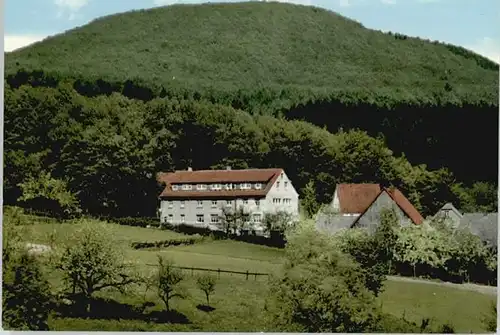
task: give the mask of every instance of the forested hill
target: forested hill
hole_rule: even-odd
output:
[[[460,48],[396,34],[387,34],[365,28],[359,23],[327,10],[306,6],[277,3],[248,2],[224,4],[176,5],[103,17],[83,26],[8,55],[6,59],[6,74],[13,74],[19,69],[42,70],[48,74],[63,77],[85,77],[91,80],[101,79],[109,83],[122,84],[128,80],[140,82],[161,92],[161,88],[187,88],[194,93],[209,95],[216,91],[233,93],[237,90],[253,90],[257,87],[278,91],[294,103],[312,98],[338,98],[343,101],[358,103],[360,99],[379,105],[393,105],[405,102],[420,104],[460,103],[498,104],[498,65],[480,56]]]
[[[5,129],[5,171],[4,192],[7,205],[23,199],[35,206],[46,208],[58,203],[68,207],[76,199],[86,212],[114,215],[154,215],[157,192],[153,174],[174,169],[219,167],[229,164],[235,167],[283,167],[301,191],[310,180],[314,182],[319,202],[329,202],[337,182],[384,182],[399,186],[424,214],[430,214],[446,202],[452,201],[466,211],[496,209],[496,187],[498,160],[498,65],[465,49],[395,34],[386,34],[364,28],[361,24],[324,9],[280,3],[247,2],[226,4],[177,5],[108,16],[18,51],[6,54]]]

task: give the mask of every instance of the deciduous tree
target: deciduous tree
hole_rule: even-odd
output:
[[[70,239],[70,243],[66,246],[59,261],[57,266],[63,273],[63,277],[67,285],[68,290],[74,290],[82,295],[86,302],[86,311],[91,312],[91,302],[94,294],[99,291],[108,288],[116,289],[123,292],[127,286],[136,282],[137,278],[124,259],[124,254],[119,245],[115,243],[111,234],[105,224],[93,221],[82,220],[82,227],[76,231]]]

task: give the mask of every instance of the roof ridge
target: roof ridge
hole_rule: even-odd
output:
[[[236,172],[251,171],[270,171],[274,170],[278,171],[279,170],[283,170],[283,168],[253,168],[249,169],[212,169],[192,170],[176,170],[171,173],[185,172],[185,173],[206,172],[233,172],[238,171]]]

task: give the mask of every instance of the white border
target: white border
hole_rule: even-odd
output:
[[[3,148],[4,130],[4,87],[5,83],[4,62],[4,38],[0,39],[0,50],[2,50],[0,57],[0,76],[3,84],[0,87],[0,169],[0,181],[1,185],[0,192],[0,226],[3,232],[3,162],[4,152]],[[8,334],[13,333],[36,333],[59,334],[63,333],[74,334],[86,334],[90,333],[103,334],[111,334],[115,333],[120,334],[137,334],[137,332],[111,332],[67,331],[57,331],[36,332],[4,331],[3,328],[0,332]],[[0,18],[0,31],[4,37],[5,8],[5,2],[0,0],[0,13],[4,13]],[[214,334],[223,334],[227,335],[234,334],[250,334],[248,333],[240,333],[236,332],[232,333],[225,333],[209,332],[205,333],[199,332],[187,332],[190,334],[205,334],[209,333]],[[497,313],[497,334],[500,333],[500,318]],[[500,299],[498,295],[498,285],[497,287],[497,309],[500,304]],[[497,264],[500,264],[500,253],[497,252]],[[1,269],[0,272],[0,282],[3,282],[3,274]],[[2,311],[0,307],[0,326],[2,321]],[[142,333],[157,334],[164,332],[144,332]],[[500,182],[500,165],[499,163],[498,179]],[[169,332],[168,334],[187,334],[185,333]],[[500,187],[498,191],[498,198],[500,201]],[[500,279],[500,274],[497,270],[497,279]],[[291,334],[310,334],[308,333],[288,333]],[[2,285],[0,285],[0,296],[2,293]],[[500,94],[499,96],[499,114],[500,112]],[[498,154],[500,158],[500,144],[499,146]],[[498,232],[498,237],[500,241],[500,232]],[[279,333],[265,333],[268,334],[281,334]],[[499,118],[499,130],[500,128],[500,116]],[[498,205],[497,212],[500,208],[500,205]],[[2,244],[2,240],[0,240],[0,247]],[[499,83],[500,81],[500,72],[499,74]],[[500,141],[500,133],[499,135],[499,143]],[[262,332],[254,334],[262,334]]]

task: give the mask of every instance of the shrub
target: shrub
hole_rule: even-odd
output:
[[[172,246],[188,245],[192,245],[196,243],[200,242],[204,240],[203,237],[197,236],[199,237],[180,239],[173,239],[160,241],[150,242],[132,242],[131,246],[135,249],[154,248],[164,248]]]
[[[208,307],[210,305],[209,296],[214,293],[215,289],[216,281],[214,277],[209,274],[206,274],[198,276],[197,281],[198,288],[204,292],[206,296],[207,304]]]
[[[181,233],[189,235],[193,235],[197,234],[203,236],[208,236],[215,232],[213,232],[208,228],[196,227],[184,224],[174,225],[167,223],[162,223],[160,227],[162,229],[170,230]],[[225,235],[223,232],[219,232],[221,233]]]
[[[48,281],[45,278],[35,257],[24,252],[17,258],[11,258],[9,263],[3,263],[3,307],[2,309],[3,329],[20,330],[49,330],[47,322],[51,307],[52,298]]]
[[[149,226],[156,227],[160,226],[160,224],[158,220],[153,218],[146,218],[128,217],[124,217],[122,218],[112,218],[111,221],[121,225],[123,225],[141,227],[145,227]]]
[[[391,314],[381,313],[370,330],[370,332],[379,333],[420,333],[422,330],[418,327],[416,323],[408,321],[403,318],[397,317]]]
[[[86,310],[88,314],[91,309],[91,301],[94,293],[106,288],[113,288],[122,291],[127,286],[135,282],[136,278],[130,273],[125,263],[122,250],[113,241],[106,225],[99,222],[94,222],[84,221],[83,227],[75,232],[71,239],[72,241],[63,252],[57,266],[63,273],[63,277],[67,285],[66,289],[72,289],[73,293],[80,292],[86,303]]]
[[[373,236],[369,235],[366,230],[357,228],[343,230],[332,237],[332,241],[338,250],[349,255],[361,265],[361,270],[364,275],[366,287],[376,295],[380,293],[383,287],[383,282],[385,281],[388,267],[386,263],[380,260],[380,248],[376,245],[376,241]]]
[[[338,251],[333,243],[325,237],[312,230],[304,230],[299,233],[292,234],[286,247],[286,262],[281,273],[271,278],[269,297],[267,305],[273,327],[280,331],[327,332],[363,332],[371,327],[375,321],[378,313],[373,294],[365,286],[366,281],[359,265],[349,256]]]
[[[485,326],[486,330],[490,332],[494,332],[497,331],[497,308],[496,303],[492,303],[490,307],[490,313],[484,316],[482,321]]]

